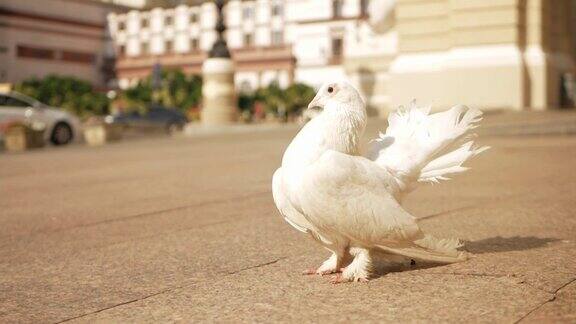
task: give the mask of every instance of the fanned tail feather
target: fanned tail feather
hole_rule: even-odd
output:
[[[439,239],[429,235],[425,235],[422,239],[415,241],[412,245],[405,247],[390,248],[390,247],[379,245],[377,247],[386,252],[404,256],[420,260],[441,263],[453,263],[465,261],[471,257],[471,254],[464,251],[456,250],[463,245],[458,239]]]
[[[477,127],[482,118],[482,112],[477,109],[472,109],[462,105],[458,105],[444,112],[429,114],[430,107],[417,107],[413,101],[408,109],[400,109],[389,116],[389,126],[385,134],[380,133],[379,138],[375,140],[367,157],[389,170],[403,183],[417,180],[421,182],[437,182],[448,179],[448,175],[460,173],[469,169],[462,166],[464,162],[489,148],[487,147],[475,147],[473,141],[469,139],[466,143],[461,144],[463,140],[473,138],[474,134],[468,133]]]
[[[427,164],[421,171],[418,181],[423,182],[430,182],[437,183],[441,180],[449,180],[447,175],[460,173],[468,170],[468,167],[463,167],[462,164],[474,156],[490,148],[485,146],[478,148],[474,147],[474,142],[469,141],[459,147],[459,148],[438,157]]]

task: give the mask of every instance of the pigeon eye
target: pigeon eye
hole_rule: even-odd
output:
[[[328,93],[332,93],[334,90],[334,88],[332,87],[328,87],[327,89]]]

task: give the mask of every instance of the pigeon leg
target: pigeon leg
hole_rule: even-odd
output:
[[[331,281],[333,283],[338,283],[354,281],[364,282],[368,281],[372,271],[372,257],[369,250],[364,248],[356,250],[359,252],[355,255],[354,259],[341,273],[334,277]]]
[[[321,276],[335,273],[339,271],[342,257],[337,253],[333,252],[331,256],[325,261],[322,264],[317,270],[316,273]]]
[[[337,251],[332,251],[332,255],[328,259],[323,262],[321,266],[316,269],[307,269],[302,273],[306,275],[311,275],[315,274],[323,276],[326,275],[341,272],[342,267],[349,262],[350,262],[351,256],[349,253],[347,248],[344,248]]]

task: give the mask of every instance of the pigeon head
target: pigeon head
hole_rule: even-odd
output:
[[[308,108],[319,107],[324,108],[332,103],[341,106],[341,105],[355,107],[359,105],[363,107],[363,102],[359,93],[351,84],[346,81],[340,81],[336,82],[329,82],[324,84],[319,90],[308,106]]]

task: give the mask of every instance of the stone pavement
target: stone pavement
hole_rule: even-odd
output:
[[[319,264],[328,253],[286,224],[275,210],[270,191],[271,176],[296,129],[284,128],[253,133],[219,134],[194,138],[158,138],[124,142],[97,148],[79,146],[0,156],[0,322],[166,322],[170,321],[247,322],[340,322],[361,321],[384,322],[576,322],[576,136],[483,136],[480,141],[494,148],[471,162],[472,171],[443,184],[422,186],[409,197],[406,208],[422,219],[424,229],[441,237],[459,237],[468,241],[466,248],[477,255],[471,261],[450,265],[390,266],[389,272],[367,283],[331,285],[328,278],[299,275],[303,269]],[[382,124],[374,120],[368,132],[373,135]]]

